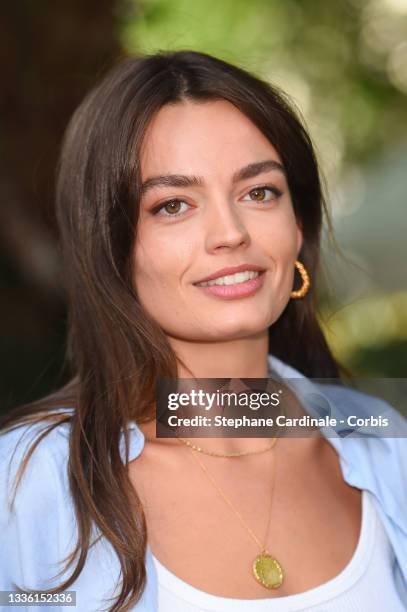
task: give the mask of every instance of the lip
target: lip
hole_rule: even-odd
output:
[[[203,292],[210,296],[212,296],[226,300],[230,300],[252,296],[262,287],[265,281],[266,273],[264,270],[263,272],[259,272],[259,276],[241,283],[229,285],[196,286],[198,290]]]
[[[230,267],[226,267],[219,270],[212,274],[193,283],[195,286],[199,283],[205,282],[216,279],[223,276],[230,275],[234,274],[239,272],[250,271],[264,272],[264,268],[253,264],[241,264],[241,265]]]

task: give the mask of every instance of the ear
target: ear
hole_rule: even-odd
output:
[[[301,250],[303,242],[303,236],[302,229],[300,221],[298,221],[297,224],[296,233],[297,253],[297,258]]]

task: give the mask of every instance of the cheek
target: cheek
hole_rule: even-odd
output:
[[[170,223],[160,227],[158,222],[151,224],[147,220],[140,224],[136,239],[133,255],[135,259],[135,268],[137,267],[139,272],[143,272],[146,267],[154,271],[154,275],[163,275],[180,279],[190,263],[196,260],[196,254],[199,237],[194,227],[188,226],[187,228],[182,224],[171,226]]]
[[[134,264],[134,281],[137,293],[143,302],[157,285],[160,277],[160,263],[154,256],[150,243],[141,234],[137,238],[135,247],[133,252]]]
[[[261,245],[263,249],[276,264],[292,266],[296,258],[298,242],[298,236],[296,222],[288,215],[283,215],[285,216],[277,221],[275,218],[268,223],[259,225],[256,232],[256,242]]]
[[[182,240],[169,239],[163,236],[152,235],[147,232],[143,232],[138,236],[133,253],[134,261],[134,269],[136,290],[140,296],[150,301],[157,301],[157,295],[160,293],[173,291],[182,276],[186,258]]]
[[[294,278],[294,263],[297,257],[298,245],[298,234],[296,222],[294,215],[286,213],[274,217],[270,222],[257,227],[257,242],[268,259],[270,263],[270,289],[272,293],[271,305],[275,314],[280,313],[285,306],[289,298],[290,291],[292,290]]]

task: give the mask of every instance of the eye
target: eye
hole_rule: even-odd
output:
[[[186,209],[182,210],[182,205],[189,206],[185,201],[177,198],[173,198],[164,202],[151,210],[152,214],[170,218],[181,216],[186,212]],[[250,190],[246,196],[250,196],[251,200],[254,201],[267,202],[272,200],[276,200],[282,195],[282,191],[271,185],[264,185],[262,186],[256,187]],[[270,194],[267,198],[267,191]],[[244,197],[242,201],[247,201]]]
[[[168,217],[175,217],[179,216],[183,214],[183,212],[180,212],[180,207],[182,204],[186,204],[186,202],[182,200],[175,198],[164,202],[152,210],[152,213],[155,215],[161,213],[161,216]],[[162,214],[161,211],[165,209],[170,214]]]
[[[253,201],[265,201],[276,200],[282,195],[282,191],[273,186],[267,185],[256,187],[250,190],[247,195],[251,197]],[[265,192],[270,192],[271,196],[267,197]]]

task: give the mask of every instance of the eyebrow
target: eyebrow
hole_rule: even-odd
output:
[[[154,176],[147,179],[141,184],[141,196],[145,195],[147,191],[155,187],[185,187],[204,186],[204,181],[202,177],[191,175],[168,174],[166,175]],[[265,161],[255,162],[247,165],[235,172],[232,177],[232,183],[234,184],[242,180],[253,178],[262,173],[272,170],[277,170],[281,172],[285,175],[285,170],[283,165],[275,160],[263,160]]]

